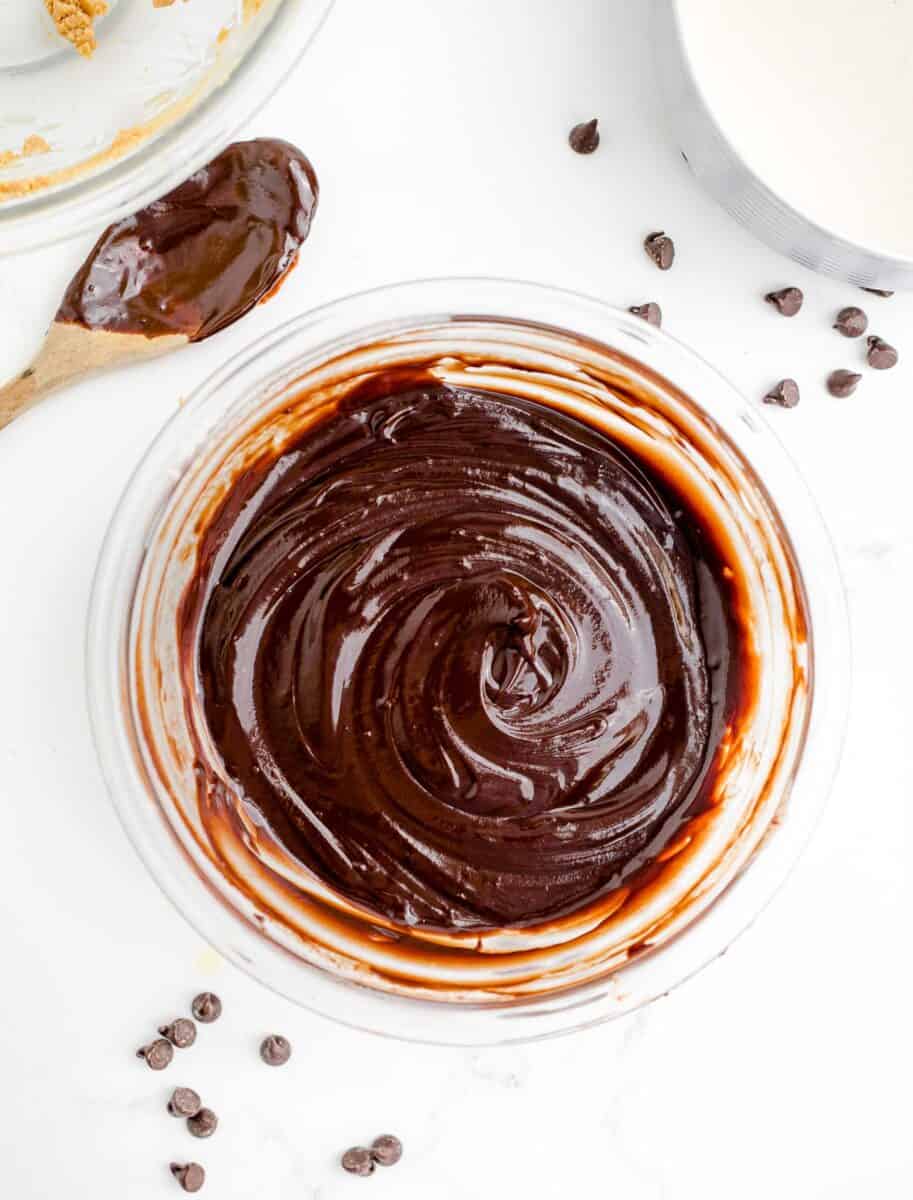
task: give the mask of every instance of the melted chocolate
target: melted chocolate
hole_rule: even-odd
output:
[[[406,383],[393,376],[369,383],[280,454],[243,472],[203,536],[196,575],[182,604],[182,636],[192,647],[209,731],[233,788],[257,823],[267,825],[291,855],[342,895],[400,924],[448,929],[501,928],[557,917],[642,873],[706,798],[721,737],[739,696],[739,646],[727,609],[727,584],[705,528],[670,487],[594,428],[556,410],[502,395]],[[214,775],[205,782],[213,796],[224,786]]]
[[[291,144],[271,138],[235,143],[167,195],[107,228],[68,287],[56,320],[90,328],[152,336],[179,334],[197,342],[228,326],[269,295],[295,263],[301,243],[307,238],[318,197],[317,178],[307,158]]]

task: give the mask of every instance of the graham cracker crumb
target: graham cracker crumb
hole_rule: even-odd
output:
[[[50,152],[51,147],[47,141],[40,135],[34,134],[26,138],[23,144],[22,153],[23,157],[27,157]]]
[[[45,0],[45,5],[57,28],[59,33],[71,43],[81,56],[90,57],[96,48],[96,43],[93,24],[94,20],[107,12],[108,6],[105,0]]]
[[[0,167],[4,167],[26,158],[50,152],[51,148],[48,142],[41,135],[33,134],[26,138],[20,151],[9,150],[0,152]]]

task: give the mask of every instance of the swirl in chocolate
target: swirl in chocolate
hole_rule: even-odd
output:
[[[228,326],[269,295],[294,265],[301,245],[308,235],[318,197],[318,182],[309,160],[292,145],[272,138],[233,144],[171,192],[140,211],[113,224],[104,232],[69,286],[55,320],[95,329],[154,337],[178,334],[197,342]]]
[[[363,387],[271,461],[252,465],[239,477],[203,536],[197,571],[183,606],[184,636],[195,636],[196,670],[209,732],[233,791],[298,861],[347,899],[404,926],[459,930],[521,926],[572,911],[644,870],[700,807],[711,781],[715,753],[738,698],[739,647],[727,610],[727,584],[700,519],[671,488],[599,431],[566,414],[522,399],[393,378]]]

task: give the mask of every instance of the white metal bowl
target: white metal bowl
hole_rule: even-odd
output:
[[[888,120],[891,110],[902,111],[909,123],[910,86],[909,47],[890,33],[910,29],[908,8],[879,2],[878,11],[842,0],[822,16],[822,6],[777,0],[775,13],[769,5],[725,5],[716,0],[653,0],[653,38],[658,81],[665,95],[673,134],[697,180],[720,205],[765,243],[809,268],[864,287],[895,290],[913,288],[913,233],[903,197],[913,191],[908,132]],[[868,39],[852,64],[841,57],[854,30]],[[822,113],[833,110],[837,118],[816,124]],[[880,61],[887,78],[872,81]],[[830,70],[828,54],[834,54],[838,78]],[[870,148],[871,155],[853,154],[860,144]],[[880,21],[877,36],[864,25]],[[839,37],[839,45],[831,46],[828,37]],[[760,37],[764,21],[772,27]]]

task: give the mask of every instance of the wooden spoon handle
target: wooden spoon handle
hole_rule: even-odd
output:
[[[54,390],[87,374],[132,361],[158,356],[189,344],[185,335],[172,335],[150,338],[140,335],[88,329],[80,325],[54,322],[38,355],[28,369],[0,390],[0,430]]]
[[[26,371],[14,380],[0,389],[0,430],[8,424],[17,416],[33,405],[41,396],[35,377],[36,373],[33,367],[29,367]]]

